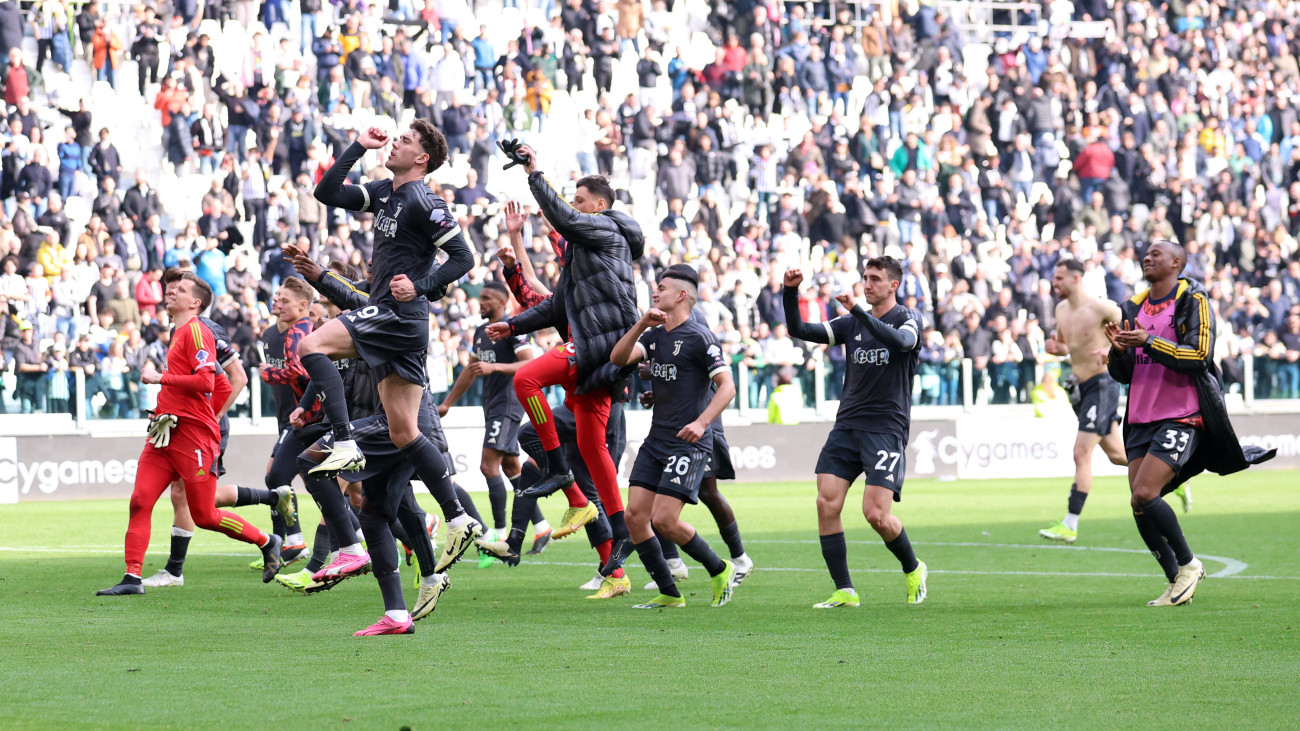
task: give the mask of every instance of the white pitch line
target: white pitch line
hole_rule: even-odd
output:
[[[998,571],[942,569],[930,569],[931,573],[941,574],[1005,576],[1149,578],[1152,574],[1111,572]],[[1200,554],[1199,557],[1225,563],[1225,569],[1207,576],[1217,578],[1300,581],[1300,576],[1243,576],[1238,574],[1249,565],[1233,559]],[[92,548],[0,546],[0,553],[51,553],[118,554],[121,548]],[[915,545],[1013,547],[1088,550],[1134,553],[1149,553],[1145,550],[1121,548],[1056,546],[1040,546],[1033,544],[1007,544],[915,542]],[[217,552],[189,552],[188,557],[225,557],[246,558],[254,555],[250,552],[240,553]],[[528,561],[529,564],[559,566],[592,567],[593,562]],[[756,570],[790,572],[825,572],[823,568],[757,567]],[[757,544],[812,544],[812,541],[759,540],[746,542]],[[859,573],[897,573],[897,569],[851,569]],[[847,543],[876,545],[871,541],[850,541]],[[153,550],[148,555],[166,555],[167,551]]]
[[[974,547],[1009,548],[1090,551],[1143,554],[1151,553],[1146,549],[1120,548],[1113,547],[1042,544],[989,543],[977,542],[937,542],[913,541],[912,545],[948,547]],[[1196,554],[1197,558],[1207,559],[1224,564],[1224,568],[1208,576],[1212,578],[1226,578],[1239,574],[1248,568],[1248,564],[1237,559],[1207,554]],[[819,542],[807,540],[758,540],[745,542],[759,544],[784,544],[813,545]],[[850,544],[877,545],[878,541],[845,541]],[[1061,575],[1086,575],[1084,574],[1057,574]],[[1090,575],[1109,575],[1099,573]]]

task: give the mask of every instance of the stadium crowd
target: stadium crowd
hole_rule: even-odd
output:
[[[366,266],[374,221],[321,206],[313,185],[361,126],[429,117],[449,138],[454,165],[435,175],[477,250],[480,265],[434,309],[430,380],[441,391],[467,363],[470,334],[482,321],[475,296],[501,270],[494,251],[508,245],[499,205],[511,187],[496,141],[523,137],[565,175],[608,174],[648,233],[646,257],[638,263],[642,307],[656,271],[683,261],[701,269],[701,309],[735,363],[751,373],[739,397],[760,408],[778,383],[795,381],[810,401],[819,372],[831,400],[841,384],[843,350],[791,340],[783,322],[780,277],[791,266],[813,272],[800,304],[806,321],[836,317],[835,293],[860,285],[859,262],[882,253],[904,260],[900,300],[926,317],[918,404],[960,404],[962,359],[970,359],[974,391],[994,403],[1027,402],[1054,326],[1053,270],[1064,256],[1085,261],[1089,291],[1121,301],[1143,286],[1140,259],[1148,241],[1171,237],[1188,247],[1188,276],[1207,282],[1219,324],[1216,354],[1228,383],[1241,390],[1247,353],[1254,356],[1255,397],[1300,397],[1300,51],[1295,4],[1258,0],[1051,0],[1020,29],[972,37],[933,0],[874,3],[624,0],[488,0],[331,1],[180,0],[156,5],[0,1],[0,77],[7,117],[0,168],[3,399],[9,411],[77,411],[71,373],[85,373],[87,409],[102,418],[136,416],[151,403],[137,376],[146,362],[161,363],[167,337],[159,280],[164,267],[193,267],[217,295],[212,314],[253,366],[275,286],[293,271],[280,254],[285,242],[309,242],[320,259]],[[121,112],[82,102],[51,101],[45,82],[79,64],[117,90],[133,84],[158,116],[158,144],[116,139],[103,121]],[[158,190],[202,176],[201,215],[188,220],[165,211]],[[525,231],[530,258],[544,284],[559,272],[542,220],[534,217]],[[123,144],[140,145],[164,158],[157,172],[122,169]],[[386,173],[374,153],[361,164],[362,176]],[[523,28],[502,38],[506,10]],[[1008,24],[1008,11],[985,19]]]

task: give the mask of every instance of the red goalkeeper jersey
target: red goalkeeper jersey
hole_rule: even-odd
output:
[[[166,369],[161,382],[162,388],[157,399],[156,413],[171,413],[179,417],[180,426],[201,427],[209,430],[215,435],[219,434],[212,396],[216,384],[217,372],[214,335],[195,317],[176,329],[168,353]]]

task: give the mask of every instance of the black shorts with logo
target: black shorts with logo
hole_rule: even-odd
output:
[[[1147,456],[1154,457],[1166,463],[1178,474],[1188,461],[1197,448],[1201,434],[1197,417],[1188,417],[1187,419],[1167,420],[1143,424],[1125,424],[1125,452],[1130,461]]]
[[[829,474],[847,480],[851,484],[861,475],[866,473],[866,484],[886,487],[894,492],[894,501],[900,501],[906,469],[906,438],[892,434],[859,430],[837,424],[830,433],[818,459],[815,470],[816,474]]]
[[[736,474],[730,454],[730,448],[721,429],[715,429],[713,433],[713,450],[704,474],[704,478],[715,478],[719,480],[736,480]]]
[[[371,304],[348,313],[340,318],[351,335],[356,351],[371,369],[377,383],[393,373],[407,381],[422,386],[427,385],[426,360],[429,338],[428,319],[403,319],[385,305]]]
[[[679,440],[668,441],[648,437],[641,445],[629,478],[629,484],[679,499],[686,503],[697,504],[700,485],[712,455],[711,451],[698,449],[695,445]]]
[[[1118,409],[1121,390],[1120,384],[1105,371],[1079,384],[1080,400],[1077,409],[1079,424],[1079,431],[1105,436],[1109,434],[1115,424],[1119,423]]]
[[[519,442],[520,418],[503,415],[485,417],[485,432],[482,446],[510,455],[518,455],[520,450]]]

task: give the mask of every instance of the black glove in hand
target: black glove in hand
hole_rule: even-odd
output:
[[[503,168],[507,170],[517,165],[526,166],[529,162],[529,156],[520,154],[519,149],[525,144],[518,139],[502,140],[498,143],[503,152],[511,162],[505,165]]]

